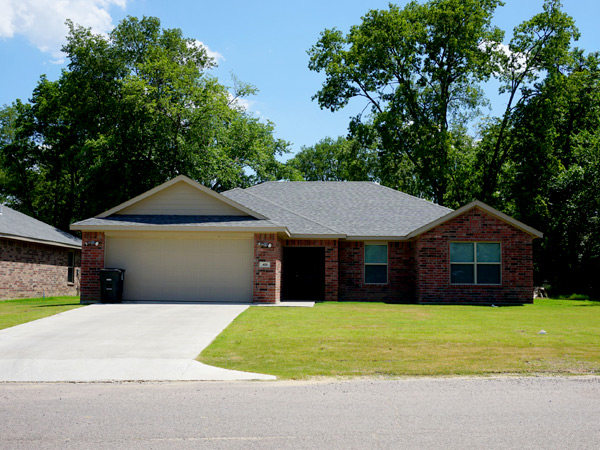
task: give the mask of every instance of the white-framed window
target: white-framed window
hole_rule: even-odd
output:
[[[75,256],[73,251],[69,251],[68,254],[68,260],[67,264],[68,268],[68,275],[67,279],[68,283],[74,283],[75,279],[75,270],[74,263],[75,265],[74,256]]]
[[[388,280],[388,248],[387,244],[381,244],[365,244],[364,264],[365,284],[387,284]]]
[[[500,243],[494,242],[450,242],[451,284],[474,284],[497,285],[501,284],[501,247]]]

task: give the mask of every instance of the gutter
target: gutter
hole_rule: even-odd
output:
[[[7,235],[9,234],[0,233],[0,238],[36,243],[60,247],[76,249],[81,249],[81,244],[77,245],[78,244],[72,244],[62,243],[58,242],[32,238],[14,235]]]

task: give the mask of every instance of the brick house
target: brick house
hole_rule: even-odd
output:
[[[124,300],[145,301],[278,302],[288,300],[371,301],[433,303],[517,304],[532,302],[533,283],[532,240],[542,236],[540,232],[480,202],[473,202],[455,211],[370,182],[268,182],[245,189],[234,189],[220,195],[182,175],[97,216],[74,224],[70,228],[83,232],[82,277],[82,303],[99,301],[98,270],[104,267],[125,268]]]
[[[12,209],[4,205],[0,205],[0,299],[11,299],[50,296],[79,295],[80,279],[81,240],[72,235]]]

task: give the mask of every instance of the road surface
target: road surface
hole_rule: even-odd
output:
[[[600,377],[533,378],[474,378],[280,382],[214,382],[46,384],[0,384],[0,449],[168,449],[172,448],[249,449],[561,449],[600,449]]]

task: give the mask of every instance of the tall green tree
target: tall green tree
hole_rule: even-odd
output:
[[[375,173],[377,154],[371,149],[365,147],[355,140],[349,140],[341,136],[334,140],[329,137],[323,139],[311,147],[303,147],[293,158],[288,161],[288,165],[300,172],[303,178],[308,181],[377,181]]]
[[[162,29],[158,18],[148,17],[141,19],[127,17],[107,36],[93,34],[90,30],[68,22],[69,34],[63,50],[69,62],[58,80],[52,81],[42,77],[33,93],[30,104],[17,104],[3,111],[7,114],[17,111],[11,122],[15,131],[2,141],[0,164],[5,175],[0,190],[11,202],[27,212],[66,230],[72,221],[96,214],[179,174],[186,174],[216,191],[295,175],[287,166],[277,161],[276,157],[288,151],[288,143],[274,137],[274,124],[259,120],[239,105],[238,97],[255,93],[255,88],[238,82],[228,89],[206,72],[216,64],[197,41],[184,37],[180,29]]]
[[[513,116],[510,129],[510,158],[505,168],[499,188],[510,213],[544,232],[546,238],[535,243],[538,282],[547,280],[561,293],[578,291],[600,295],[600,283],[594,273],[600,261],[600,149],[599,145],[600,127],[600,62],[597,54],[584,55],[582,51],[573,51],[570,63],[535,86],[526,101],[520,103]]]
[[[420,185],[428,188],[427,196],[442,204],[453,204],[462,200],[465,195],[455,185],[454,192],[450,194],[452,155],[463,141],[461,125],[476,111],[483,101],[480,83],[490,78],[499,62],[499,53],[495,46],[484,45],[490,42],[502,42],[503,32],[490,24],[499,0],[437,0],[421,4],[410,2],[403,9],[391,4],[388,10],[371,10],[364,16],[360,25],[352,27],[347,36],[337,29],[328,29],[321,33],[320,39],[309,51],[311,70],[325,73],[326,77],[322,88],[314,97],[321,107],[336,111],[343,108],[353,99],[361,99],[366,102],[369,112],[365,117],[361,114],[351,119],[350,132],[358,136],[375,136],[384,160],[393,168],[410,164],[413,177],[418,177]],[[372,132],[364,132],[363,127],[371,128]]]
[[[501,84],[500,93],[507,95],[506,107],[502,116],[492,121],[490,126],[485,132],[487,138],[480,147],[479,155],[481,167],[479,185],[480,189],[476,194],[480,199],[491,204],[496,204],[497,188],[502,176],[504,165],[510,158],[512,136],[510,130],[514,118],[518,116],[517,110],[535,93],[535,83],[539,83],[544,77],[553,78],[567,69],[572,61],[571,42],[579,38],[579,33],[572,18],[561,10],[563,4],[558,0],[546,0],[543,6],[543,11],[515,28],[510,44],[504,47],[498,42],[484,44],[498,50],[499,60],[495,74]]]

